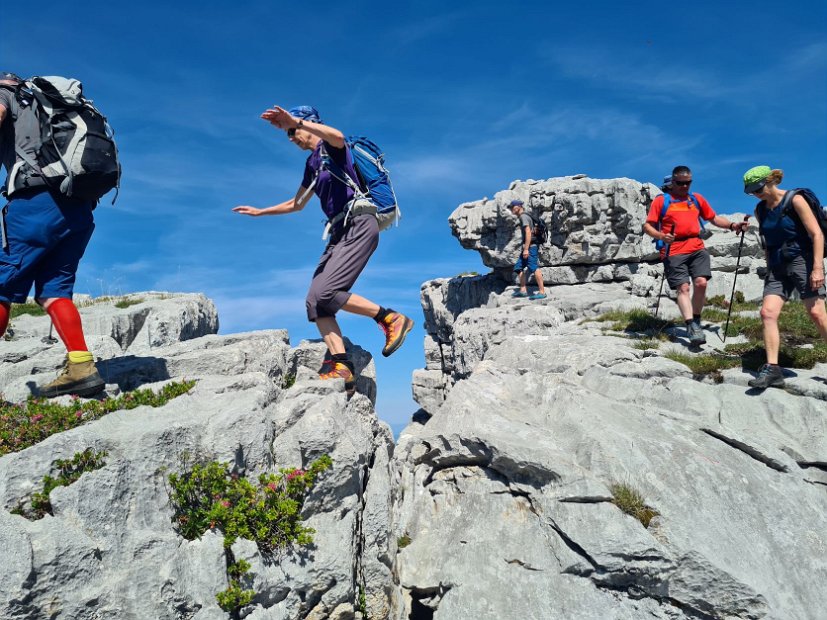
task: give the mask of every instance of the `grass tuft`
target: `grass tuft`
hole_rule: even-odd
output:
[[[613,503],[625,513],[637,519],[644,527],[648,528],[653,518],[659,516],[659,513],[654,509],[646,505],[641,494],[637,491],[626,484],[620,483],[614,483],[610,486],[610,490],[613,496]]]

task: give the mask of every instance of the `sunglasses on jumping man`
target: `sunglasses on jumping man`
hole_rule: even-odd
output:
[[[692,181],[691,180],[685,181],[678,181],[674,180],[672,184],[683,187],[687,187],[691,185]]]

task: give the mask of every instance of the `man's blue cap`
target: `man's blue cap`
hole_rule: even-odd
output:
[[[671,175],[670,175],[663,177],[663,181],[662,186],[671,186],[673,181],[673,179]]]
[[[524,204],[523,200],[518,199],[514,199],[508,204],[509,208],[512,208],[516,206],[523,206]]]
[[[301,120],[307,120],[311,122],[320,123],[322,122],[318,111],[313,106],[295,106],[289,110],[289,114]]]

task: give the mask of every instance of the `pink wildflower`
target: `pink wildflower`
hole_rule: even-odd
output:
[[[77,411],[75,414],[76,419],[81,419],[83,416],[83,412],[81,411]]]
[[[277,485],[275,482],[271,482],[267,484],[267,488],[274,492],[277,490]]]
[[[41,414],[37,414],[31,418],[31,422],[35,423],[38,422],[43,419],[44,416]]]
[[[292,481],[301,476],[305,474],[304,470],[300,469],[295,469],[287,475],[287,482]]]
[[[229,508],[231,504],[230,503],[230,502],[225,500],[221,502],[221,506],[225,508]]]

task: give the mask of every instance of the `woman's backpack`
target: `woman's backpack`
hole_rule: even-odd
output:
[[[809,235],[800,220],[792,204],[794,196],[798,195],[802,196],[810,207],[813,214],[822,232],[824,240],[824,257],[827,257],[827,212],[820,202],[816,195],[809,188],[797,188],[792,190],[788,190],[784,196],[780,205],[781,215],[789,217],[793,220],[798,231],[798,235],[800,239],[809,239]],[[756,208],[756,216],[760,225],[766,217],[767,209],[765,201],[761,201]]]

